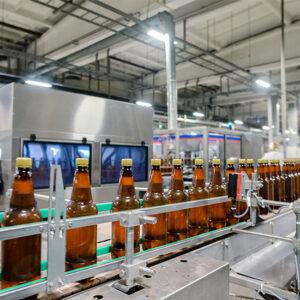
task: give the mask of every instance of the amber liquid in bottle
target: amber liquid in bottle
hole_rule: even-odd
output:
[[[66,271],[88,266],[97,263],[97,225],[90,226],[66,230]],[[93,201],[91,191],[88,167],[86,166],[78,166],[75,173],[72,192],[70,201],[67,205],[66,213],[66,217],[70,218],[94,215],[98,213],[96,204]]]
[[[286,201],[285,196],[285,181],[286,179],[284,175],[282,169],[281,171],[280,161],[277,161],[275,165],[276,174],[279,174],[281,188],[280,201]]]
[[[177,211],[167,213],[167,221],[168,239],[168,243],[169,243],[184,239],[188,237],[188,210],[187,209],[183,210]],[[168,204],[184,202],[188,201],[188,197],[184,190],[183,176],[182,172],[181,165],[173,165],[172,176],[170,189],[167,194],[167,200]]]
[[[294,163],[290,162],[289,161],[288,168],[289,175],[291,179],[291,195],[292,193],[291,198],[292,198],[291,202],[292,201],[296,200],[296,192],[295,183],[295,179],[293,171],[293,164]]]
[[[156,224],[143,224],[143,249],[145,250],[161,246],[167,243],[167,213],[160,213],[162,214],[153,215],[157,220]],[[147,193],[143,196],[143,207],[147,207],[158,206],[167,204],[167,200],[163,192],[162,176],[161,174],[160,165],[152,165],[152,169]]]
[[[242,214],[246,211],[247,207],[247,202],[237,201],[237,213],[238,215]],[[244,163],[240,163],[239,166],[238,173],[245,172],[247,175],[247,171],[246,166]],[[250,212],[249,211],[246,215],[241,218],[241,221],[246,221],[248,220],[250,216]]]
[[[210,223],[209,226],[210,226],[210,230],[213,230],[220,229],[226,226],[226,207],[225,203],[221,203],[217,204],[214,204],[209,206]],[[211,198],[215,197],[224,196],[226,195],[226,191],[222,184],[222,181],[220,165],[219,163],[217,164],[213,164],[212,171],[211,183],[209,189],[209,197]]]
[[[297,188],[298,192],[298,200],[300,197],[300,164],[299,160],[298,160],[296,165],[298,178],[298,184]]]
[[[198,235],[209,231],[209,223],[208,206],[193,208],[189,209],[189,235],[190,237]],[[196,200],[205,199],[209,197],[209,193],[205,186],[205,179],[204,174],[203,165],[196,165],[195,167],[192,187],[189,192],[189,200],[191,201]]]
[[[136,209],[140,207],[139,199],[136,197],[134,185],[134,180],[131,166],[123,166],[122,168],[117,197],[114,200],[112,204],[112,212],[122,211]],[[125,255],[125,227],[120,225],[120,221],[112,222],[112,250],[111,254],[113,259],[116,258],[121,257]],[[134,251],[135,253],[140,251],[139,243],[140,233],[140,227],[135,225],[134,230]]]
[[[280,174],[276,165],[276,162],[271,162],[270,168],[270,172],[274,175],[275,180],[274,189],[274,200],[276,201],[280,201],[281,199],[281,183]],[[275,208],[277,208],[276,206]]]
[[[248,164],[247,163],[246,172],[247,174],[249,179],[251,180],[252,178],[252,174],[253,174],[255,170],[254,171],[254,167],[252,163]]]
[[[226,209],[226,224],[229,225],[233,225],[238,223],[239,221],[239,219],[234,217],[232,214],[231,209],[231,202],[227,202],[225,203]],[[228,190],[229,174],[235,173],[235,169],[234,164],[228,164],[226,170],[225,178],[226,182],[225,184],[226,186],[226,195],[228,195]],[[237,203],[236,204],[237,206]]]
[[[268,189],[269,187],[268,200],[274,201],[275,199],[275,179],[272,172],[270,171],[270,167],[268,163],[265,163],[264,165],[265,175],[269,182]]]
[[[283,174],[285,178],[285,198],[286,202],[292,202],[293,200],[293,190],[292,179],[289,173],[289,167],[288,162],[284,162],[283,167]]]
[[[294,186],[295,186],[294,189],[294,200],[297,200],[299,196],[298,193],[298,180],[299,180],[297,171],[297,167],[295,161],[293,161],[291,165],[292,172],[294,177],[294,183],[295,181]]]
[[[2,289],[8,288],[13,286],[40,279],[41,273],[41,234],[2,241]],[[37,222],[42,222],[42,216],[37,208],[34,196],[32,177],[30,168],[23,168],[19,167],[14,178],[13,189],[9,209],[4,213],[1,225],[5,227]],[[32,299],[36,297],[31,297]]]
[[[269,188],[268,180],[265,175],[264,164],[263,162],[259,163],[258,162],[257,172],[257,176],[259,181],[261,182],[262,186],[259,191],[258,194],[264,199],[268,200]],[[259,209],[259,214],[263,215],[268,214],[268,209],[260,206]]]

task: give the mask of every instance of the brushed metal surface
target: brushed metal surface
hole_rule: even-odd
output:
[[[153,110],[133,104],[96,97],[44,88],[13,83],[0,88],[0,148],[2,152],[2,165],[5,189],[10,188],[15,168],[15,159],[22,154],[23,141],[28,140],[31,134],[35,134],[37,139],[43,141],[81,143],[83,137],[87,138],[87,142],[92,144],[92,160],[91,181],[93,186],[100,188],[97,192],[97,198],[101,202],[108,202],[114,198],[117,184],[107,186],[103,185],[100,187],[101,165],[101,144],[105,143],[106,139],[110,139],[111,143],[129,145],[140,145],[143,141],[148,148],[148,165],[149,167],[153,149],[152,145],[153,135],[152,125],[153,119]],[[0,203],[0,210],[6,205],[2,196]],[[142,182],[139,186],[145,187],[148,183]],[[45,203],[40,203],[43,208]]]
[[[143,277],[142,283],[143,289],[130,295],[127,295],[113,288],[111,283],[96,287],[89,290],[66,298],[75,300],[84,299],[93,299],[94,296],[103,296],[103,299],[165,299],[180,300],[184,299],[195,300],[201,299],[206,300],[225,300],[229,298],[229,264],[225,262],[219,261],[205,256],[201,256],[194,254],[187,254],[181,256],[151,267],[156,272],[155,276],[148,278]]]

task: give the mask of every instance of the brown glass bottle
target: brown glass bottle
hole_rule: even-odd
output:
[[[225,181],[226,195],[228,195],[228,188],[229,174],[235,173],[234,160],[235,159],[228,159],[227,162],[227,166],[225,176]],[[227,202],[225,203],[226,211],[226,224],[229,225],[233,225],[238,223],[239,221],[239,219],[234,217],[232,214],[231,209],[231,202]]]
[[[193,208],[189,209],[189,235],[190,237],[198,235],[209,231],[209,223],[208,206]],[[209,197],[209,193],[205,186],[205,179],[203,165],[203,159],[195,159],[195,166],[192,187],[189,192],[189,199],[190,201],[202,199],[205,199]]]
[[[293,200],[293,188],[292,179],[289,172],[289,161],[288,159],[284,159],[283,162],[283,169],[282,169],[285,180],[285,198],[286,202],[292,202]]]
[[[300,197],[300,160],[298,159],[297,158],[297,163],[296,165],[298,177],[298,186],[297,188],[298,192],[298,200]]]
[[[168,243],[173,242],[184,239],[188,237],[188,210],[179,210],[181,211],[168,212],[167,217],[168,242]],[[173,167],[172,174],[171,185],[170,189],[167,194],[167,198],[168,204],[188,201],[188,195],[185,193],[184,188],[183,177],[181,165],[182,165],[181,159],[173,159]]]
[[[275,179],[273,174],[270,170],[269,160],[264,160],[264,165],[265,175],[269,182],[268,188],[269,186],[269,191],[268,195],[269,199],[267,200],[271,200],[274,201],[275,199]]]
[[[237,214],[242,214],[246,211],[247,207],[247,202],[237,201]],[[238,173],[245,172],[247,175],[246,160],[247,159],[239,159],[239,166]],[[250,216],[250,212],[248,212],[245,216],[241,218],[241,221],[246,221],[248,220]]]
[[[210,198],[215,197],[223,196],[226,195],[226,191],[222,184],[222,181],[220,165],[220,159],[213,159],[213,163],[211,179],[211,183],[209,187],[209,194]],[[226,207],[225,203],[222,203],[218,204],[214,204],[209,206],[210,224],[210,230],[213,230],[220,229],[226,226]]]
[[[252,174],[255,172],[254,167],[254,160],[252,159],[247,159],[246,173],[247,173],[249,179],[251,180],[252,178]]]
[[[257,174],[257,179],[261,182],[262,186],[259,191],[258,193],[261,198],[268,200],[269,196],[269,188],[268,186],[269,182],[265,175],[264,161],[263,159],[259,159],[258,161]],[[264,215],[264,214],[268,214],[268,209],[266,208],[262,208],[260,205],[259,210],[259,214]]]
[[[132,172],[132,159],[122,159],[122,169],[119,184],[118,193],[112,204],[112,212],[136,209],[140,207],[140,203],[135,193],[133,173]],[[121,226],[119,221],[112,223],[112,250],[111,254],[113,259],[116,258],[121,257],[125,255],[125,227]],[[139,252],[140,248],[139,246],[140,230],[140,226],[134,226],[134,253]]]
[[[8,288],[14,286],[39,279],[41,275],[41,234],[2,241],[2,289]],[[42,216],[37,208],[34,196],[33,184],[31,171],[32,161],[30,158],[17,158],[16,163],[17,167],[17,171],[14,178],[13,189],[9,209],[4,213],[1,225],[5,227],[37,222],[42,222]]]
[[[292,160],[291,161],[291,168],[294,178],[294,200],[297,200],[299,196],[298,193],[298,179],[299,181],[298,175],[296,163],[296,160],[294,159]]]
[[[160,171],[161,159],[152,159],[151,162],[152,167],[148,189],[147,193],[143,196],[143,207],[159,206],[167,204],[167,200],[163,192],[163,188],[161,170]],[[145,250],[160,246],[161,246],[167,243],[167,213],[163,213],[152,216],[157,218],[156,224],[143,224],[143,249]]]
[[[275,160],[275,166],[276,174],[279,174],[281,188],[280,201],[286,201],[285,198],[285,178],[281,169],[280,162],[280,160]]]
[[[270,163],[270,171],[273,175],[275,179],[274,184],[274,200],[276,201],[280,201],[281,199],[281,181],[280,174],[278,171],[277,165],[276,164],[276,160],[271,160]],[[275,208],[277,208],[276,206]]]
[[[97,263],[97,225],[90,226],[66,230],[66,271],[88,266]],[[96,204],[93,202],[90,183],[88,167],[89,163],[88,159],[82,158],[76,158],[76,169],[74,177],[72,193],[71,198],[67,205],[66,213],[66,217],[70,218],[94,215],[98,213]]]

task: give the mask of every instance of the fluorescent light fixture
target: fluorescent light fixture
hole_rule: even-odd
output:
[[[268,82],[261,79],[257,79],[259,80],[256,80],[256,84],[257,84],[262,87],[266,88],[270,88],[271,86],[269,82],[268,84]]]
[[[204,117],[205,115],[203,113],[199,112],[193,112],[193,116],[200,117]]]
[[[155,30],[150,30],[146,33],[150,36],[158,40],[165,42],[166,38],[166,35],[162,33]]]
[[[243,121],[239,120],[235,120],[234,123],[238,125],[243,125]]]
[[[261,132],[262,130],[258,128],[250,128],[250,131],[255,132]]]
[[[52,84],[46,82],[38,81],[30,80],[26,80],[25,83],[29,85],[39,86],[41,87],[45,87],[49,88],[52,87]]]
[[[270,130],[270,127],[265,125],[261,127],[263,128],[262,129],[267,131]]]
[[[196,120],[186,118],[178,117],[177,120],[180,121],[188,123],[198,123],[198,121]]]
[[[152,104],[148,103],[149,102],[137,101],[136,104],[144,107],[152,107]]]

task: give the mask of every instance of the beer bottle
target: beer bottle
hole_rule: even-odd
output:
[[[271,200],[274,201],[275,199],[275,179],[273,174],[270,170],[269,160],[264,160],[264,167],[266,179],[267,177],[269,181],[269,194],[268,192],[269,199],[267,200]]]
[[[41,234],[12,239],[2,241],[2,287],[3,289],[39,279],[41,275]],[[32,162],[31,158],[17,158],[16,162],[17,170],[14,179],[12,194],[10,201],[9,209],[4,214],[2,220],[2,227],[12,226],[43,221],[39,210],[37,208],[34,193],[31,170],[32,166]]]
[[[117,196],[114,200],[112,204],[112,212],[116,212],[120,211],[136,209],[140,207],[140,203],[136,195],[134,185],[134,180],[132,170],[132,159],[122,159],[122,168],[119,182],[119,186]],[[117,222],[112,222],[112,250],[111,254],[113,259],[116,258],[121,257],[125,255],[125,227],[120,225],[120,221],[115,221]],[[139,252],[140,248],[139,246],[140,230],[140,226],[134,226],[134,253]]]
[[[285,177],[282,170],[281,171],[280,160],[275,160],[275,163],[276,173],[279,174],[281,189],[280,201],[286,201],[285,198]]]
[[[208,206],[203,206],[201,207],[193,208],[189,209],[189,235],[190,237],[198,235],[209,231],[209,223]],[[202,199],[205,199],[209,197],[209,193],[205,186],[205,179],[203,165],[203,160],[196,157],[195,162],[195,166],[192,187],[189,192],[189,199],[190,201]]]
[[[159,206],[167,204],[167,200],[163,193],[163,189],[161,169],[160,170],[161,160],[159,159],[152,159],[151,162],[152,167],[148,189],[147,193],[143,196],[143,207]],[[156,224],[143,224],[143,249],[145,250],[149,249],[163,245],[167,243],[167,217],[166,213],[162,213],[155,216],[157,220]]]
[[[292,196],[291,194],[292,200],[291,199],[292,203],[295,199],[295,178],[293,172],[293,164],[292,159],[288,159],[288,172],[291,179],[291,192]]]
[[[258,160],[257,175],[257,179],[261,182],[262,186],[259,191],[258,193],[263,199],[268,200],[269,196],[269,183],[268,179],[265,174],[265,170],[264,163],[265,165],[265,160],[261,159]],[[268,214],[268,210],[266,207],[264,208],[260,206],[259,209],[259,214],[264,215],[264,214]]]
[[[235,173],[234,160],[235,159],[227,159],[227,166],[225,176],[225,181],[226,195],[228,195],[228,190],[229,174],[234,173]],[[227,202],[225,203],[226,209],[226,224],[229,225],[233,225],[238,223],[239,221],[239,219],[234,217],[232,214],[231,209],[231,202]]]
[[[295,185],[294,192],[294,200],[297,200],[299,196],[298,195],[298,180],[299,180],[297,171],[296,160],[294,159],[292,160],[291,161],[292,171],[294,178]]]
[[[283,174],[285,178],[285,198],[286,202],[292,202],[293,200],[293,188],[292,179],[289,172],[289,159],[284,159],[283,162]]]
[[[247,173],[249,179],[251,180],[252,178],[252,172],[253,174],[255,170],[254,169],[254,160],[252,159],[247,159],[246,173]]]
[[[281,181],[280,174],[278,170],[277,164],[277,160],[271,160],[270,163],[270,171],[274,176],[275,180],[274,189],[274,200],[276,201],[280,201],[281,199]]]
[[[215,197],[224,196],[226,195],[226,191],[222,184],[222,181],[220,165],[220,159],[213,159],[213,163],[211,179],[211,183],[209,189],[209,197],[211,198]],[[209,206],[210,224],[210,230],[213,230],[220,229],[226,226],[226,207],[225,203],[221,203],[217,204],[213,204]]]
[[[187,209],[183,210],[170,212],[167,215],[167,217],[168,243],[173,242],[184,239],[188,237],[188,213]],[[188,195],[185,193],[184,188],[182,169],[182,163],[181,159],[173,159],[172,164],[173,162],[171,185],[170,189],[167,194],[167,198],[168,204],[174,203],[178,203],[188,201]]]
[[[297,188],[298,192],[298,198],[300,198],[300,159],[297,159],[297,164],[296,164],[298,179],[298,184]]]
[[[90,226],[66,230],[66,271],[88,266],[97,263],[97,225]],[[66,212],[66,217],[70,218],[94,215],[98,213],[96,204],[93,202],[90,183],[89,172],[89,161],[85,158],[76,158],[76,170],[74,176],[73,187],[70,201],[68,202]]]
[[[237,210],[238,214],[241,214],[245,212],[247,208],[247,202],[237,201]],[[238,173],[245,172],[247,175],[246,163],[246,159],[239,159],[239,166]],[[247,221],[249,219],[250,215],[250,210],[245,216],[240,219],[243,221]]]

